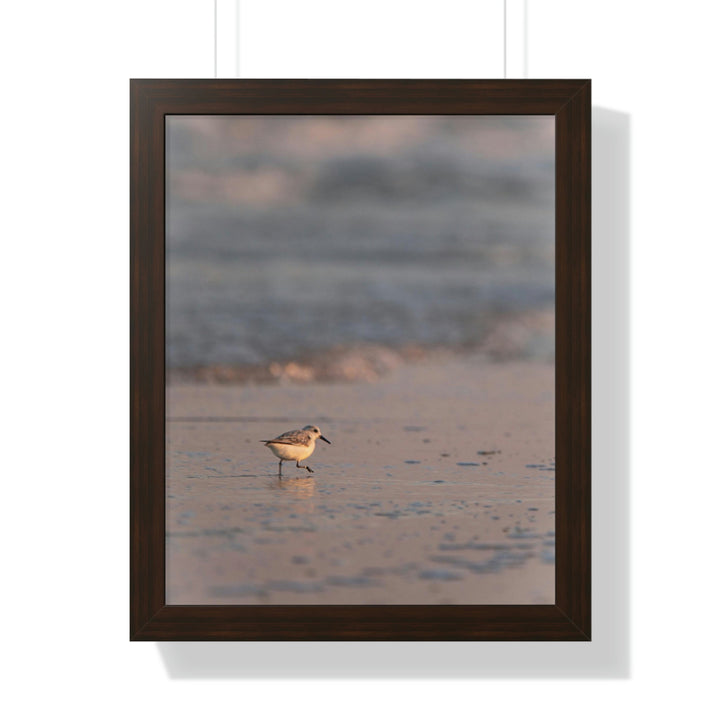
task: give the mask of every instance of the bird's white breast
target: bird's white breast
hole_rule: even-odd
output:
[[[307,446],[301,445],[279,444],[281,443],[274,444],[270,443],[268,446],[275,456],[283,460],[292,460],[297,461],[302,460],[310,456],[314,450],[315,443],[313,442]]]

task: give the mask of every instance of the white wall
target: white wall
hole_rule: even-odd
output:
[[[169,649],[127,641],[128,77],[211,77],[215,71],[213,0],[127,0],[121,4],[69,0],[4,4],[2,57],[3,279],[0,285],[5,318],[3,519],[5,703],[14,703],[13,717],[45,717],[63,712],[76,717],[358,717],[375,716],[625,717],[666,712],[691,716],[715,705],[717,564],[718,464],[713,452],[717,434],[718,117],[715,112],[716,14],[714,3],[528,0],[528,77],[592,77],[595,106],[595,388],[595,642],[589,645],[199,645]],[[499,76],[501,2],[346,2],[241,0],[239,66],[259,76],[448,77]],[[404,673],[407,680],[355,682],[350,676]],[[340,680],[292,680],[310,675]]]

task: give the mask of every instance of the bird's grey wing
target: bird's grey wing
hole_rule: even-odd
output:
[[[306,431],[298,430],[294,430],[283,433],[272,440],[262,442],[267,442],[277,444],[302,445],[308,446],[310,443],[310,435]]]

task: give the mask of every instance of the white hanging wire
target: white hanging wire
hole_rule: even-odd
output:
[[[214,77],[239,77],[240,54],[239,45],[239,22],[240,4],[239,0],[214,0],[214,38],[213,42],[214,62]]]
[[[503,75],[504,79],[507,79],[507,0],[503,0]]]

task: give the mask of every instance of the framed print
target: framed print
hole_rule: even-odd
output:
[[[323,80],[132,80],[131,89],[131,640],[590,640],[590,81],[580,80],[518,81]]]

